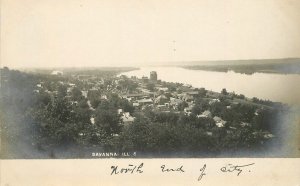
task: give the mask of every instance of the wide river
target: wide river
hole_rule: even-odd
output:
[[[198,88],[204,87],[205,89],[214,91],[219,92],[225,87],[229,92],[234,92],[238,94],[243,94],[247,97],[256,97],[260,99],[267,99],[272,101],[276,101],[293,105],[300,105],[300,75],[290,74],[287,75],[283,74],[259,73],[255,73],[251,75],[236,73],[232,71],[228,72],[219,72],[196,70],[190,70],[178,67],[143,67],[138,70],[123,73],[121,74],[125,75],[129,77],[134,76],[140,77],[145,76],[150,77],[150,71],[156,71],[158,75],[158,79],[169,82],[177,82],[191,85]]]

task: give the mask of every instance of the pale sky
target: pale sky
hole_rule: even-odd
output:
[[[1,66],[18,67],[62,67],[123,66],[173,64],[178,61],[252,59],[300,57],[300,1],[295,0],[164,0],[1,0]]]

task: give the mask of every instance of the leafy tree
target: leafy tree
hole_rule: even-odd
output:
[[[157,112],[151,112],[150,116],[150,120],[153,122],[158,123],[164,123],[166,122],[176,124],[179,117],[179,115],[175,113],[169,112],[171,113]]]
[[[67,96],[67,87],[64,85],[59,85],[58,88],[58,97],[62,98],[66,96]]]
[[[245,99],[245,96],[242,94],[235,96],[240,99]]]
[[[97,108],[100,102],[101,94],[102,93],[98,90],[94,90],[94,91],[89,90],[87,96],[88,100],[90,100],[90,102],[93,108]]]
[[[209,104],[207,100],[200,98],[198,98],[197,100],[196,98],[195,105],[192,109],[192,113],[196,115],[200,114],[201,113],[209,108]]]
[[[155,88],[155,85],[152,83],[148,83],[146,86],[146,87],[148,90],[153,92]]]
[[[36,123],[40,129],[42,136],[42,140],[49,144],[64,144],[71,143],[75,142],[78,137],[78,133],[82,128],[81,126],[75,123],[74,118],[76,118],[72,110],[70,105],[65,98],[58,98],[53,101],[53,103],[48,105],[41,109],[36,110],[32,110],[32,116]]]
[[[187,102],[184,101],[178,104],[178,109],[179,111],[183,111],[185,107],[186,108],[188,106]]]
[[[211,107],[210,110],[213,116],[220,116],[222,112],[226,109],[226,105],[222,102],[216,102],[212,104],[211,103]]]
[[[224,87],[221,92],[221,94],[226,95],[228,95],[228,93],[226,89]]]
[[[77,87],[74,87],[71,92],[72,99],[78,101],[79,101],[83,98],[81,90]]]
[[[201,88],[198,90],[199,94],[200,97],[205,97],[207,92],[208,91],[204,88]]]
[[[119,85],[121,89],[122,90],[123,90],[130,93],[134,91],[138,86],[139,85],[135,82],[127,78],[126,78],[124,79],[123,79],[119,81]]]
[[[44,92],[40,92],[37,96],[36,94],[36,99],[34,99],[34,106],[36,107],[41,106],[43,106],[41,107],[46,106],[51,103],[51,97],[48,93]]]
[[[108,103],[106,102],[101,102],[96,110],[95,116],[95,124],[99,127],[104,130],[107,135],[110,136],[114,134],[118,134],[120,132],[121,126],[121,121],[116,109],[114,109],[110,108]]]
[[[132,106],[132,102],[131,104],[127,99],[121,99],[120,103],[120,107],[122,108],[124,112],[129,112],[130,114],[134,114],[133,113],[135,109],[133,105]]]
[[[260,113],[253,118],[253,125],[254,129],[260,130],[258,129],[265,130],[275,132],[278,128],[277,124],[280,119],[279,118],[280,115],[278,111],[276,110],[273,111],[269,110],[262,110]]]
[[[91,110],[90,110],[86,100],[84,99],[83,99],[79,101],[77,106],[75,107],[74,112],[74,121],[75,123],[90,124],[91,112]]]

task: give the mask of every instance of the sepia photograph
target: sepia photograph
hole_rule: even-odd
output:
[[[198,1],[192,0],[186,1],[131,0],[127,1],[89,0],[42,1],[30,0],[1,0],[1,30],[0,111],[1,159],[47,159],[168,158],[300,158],[300,152],[300,122],[300,45],[299,2],[274,0],[258,1]]]

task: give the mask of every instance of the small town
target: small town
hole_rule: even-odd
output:
[[[219,97],[223,94],[205,90],[204,88],[199,89],[186,84],[172,83],[163,82],[159,80],[156,72],[152,71],[150,74],[150,78],[144,76],[140,79],[133,77],[129,78],[123,75],[109,80],[109,84],[103,77],[99,82],[95,82],[96,76],[82,75],[72,76],[77,80],[82,83],[84,87],[90,87],[88,88],[83,88],[79,94],[86,99],[88,105],[91,111],[95,110],[97,106],[92,106],[88,95],[98,94],[102,90],[104,85],[105,90],[103,94],[99,95],[98,99],[103,100],[107,100],[110,94],[116,94],[122,99],[126,99],[135,108],[135,112],[139,111],[140,112],[144,110],[149,109],[153,111],[162,112],[184,113],[184,114],[189,116],[192,112],[192,110],[195,106],[196,99],[200,97],[206,97],[207,104],[211,105],[220,101]],[[73,81],[69,82],[58,81],[59,84],[67,87],[67,96],[66,96],[72,105],[77,105],[78,101],[72,99],[72,91],[79,87]],[[196,116],[199,118],[213,118],[217,127],[224,127],[226,123],[223,119],[217,116],[212,117],[210,110],[206,110]],[[124,112],[120,107],[117,114],[121,114],[121,118],[124,124],[131,124],[135,118],[128,112]],[[40,93],[41,90],[53,96],[57,96],[58,91],[51,91],[43,89],[44,82],[39,82],[36,86],[35,93]],[[231,106],[232,105],[240,103],[234,100],[225,107],[230,110]],[[63,75],[63,72],[53,70],[52,75]],[[95,120],[91,116],[91,123],[94,124]],[[225,93],[229,97],[233,97],[233,94]],[[259,110],[258,108],[254,114],[258,114]],[[241,123],[242,127],[248,123]],[[265,107],[261,107],[262,110]]]
[[[30,121],[31,145],[42,151],[63,145],[74,145],[96,147],[105,151],[135,151],[143,153],[166,154],[174,152],[195,154],[220,153],[227,150],[233,152],[242,149],[248,150],[254,148],[264,149],[266,144],[278,140],[273,121],[279,113],[286,109],[282,104],[255,98],[246,98],[243,94],[238,95],[233,92],[229,92],[224,88],[218,93],[186,84],[161,81],[156,71],[151,71],[149,75],[138,78],[134,76],[128,77],[119,73],[123,71],[105,70],[92,72],[70,71],[65,72],[56,70],[45,73],[25,73],[2,68],[1,73],[2,97],[13,96],[17,99],[23,96],[28,91],[27,100],[31,100],[24,109],[27,114],[26,121]],[[20,96],[12,94],[13,88],[10,84],[11,78],[15,75],[29,77],[27,90],[17,94],[24,94]]]
[[[300,186],[300,0],[0,0],[0,186],[133,186],[138,185],[211,186],[215,185],[270,186]]]

